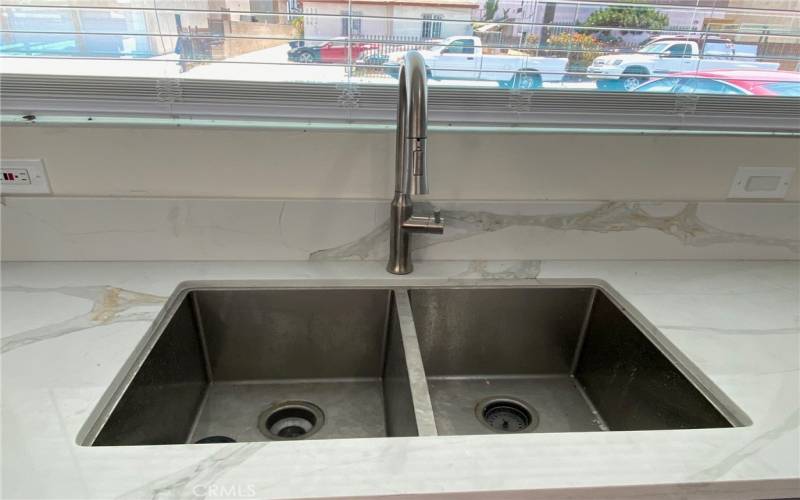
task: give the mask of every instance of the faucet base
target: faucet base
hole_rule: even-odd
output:
[[[401,266],[394,266],[391,262],[386,268],[387,272],[397,275],[403,275],[410,274],[413,270],[413,265],[409,265],[405,267]]]
[[[411,233],[403,228],[403,223],[413,214],[413,207],[411,199],[409,195],[396,192],[391,205],[390,222],[390,249],[389,260],[387,266],[387,271],[391,273],[400,275],[407,274],[413,271],[413,265],[411,261],[410,254]]]

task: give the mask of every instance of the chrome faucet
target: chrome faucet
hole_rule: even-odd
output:
[[[395,194],[391,205],[390,228],[390,251],[387,269],[392,274],[409,274],[413,269],[410,252],[411,233],[424,233],[443,234],[444,223],[438,210],[429,216],[414,215],[411,194],[428,194],[426,161],[427,119],[427,86],[425,62],[421,54],[415,51],[409,51],[405,56],[399,75],[399,99],[397,119],[395,173]]]

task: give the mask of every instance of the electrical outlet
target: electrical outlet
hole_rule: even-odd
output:
[[[2,159],[0,165],[2,172],[0,187],[0,194],[6,195],[21,194],[47,194],[51,193],[50,186],[42,159],[24,159],[20,160]]]
[[[789,167],[739,167],[731,187],[728,198],[733,199],[784,199],[787,193],[796,169]]]

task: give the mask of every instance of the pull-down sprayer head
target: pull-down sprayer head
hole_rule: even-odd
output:
[[[427,91],[426,70],[424,58],[417,51],[410,51],[405,55],[399,76],[399,97],[396,154],[396,191],[407,194],[428,194],[428,187],[426,161],[427,119]]]

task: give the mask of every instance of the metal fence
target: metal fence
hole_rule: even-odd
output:
[[[383,75],[385,72],[379,67],[387,62],[390,54],[398,52],[403,52],[422,49],[426,47],[423,39],[417,36],[391,36],[369,35],[360,35],[354,38],[355,43],[373,44],[374,47],[364,52],[356,63],[354,74],[361,76],[370,76]]]

